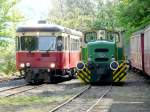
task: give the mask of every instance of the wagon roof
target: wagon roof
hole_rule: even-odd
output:
[[[132,36],[142,34],[144,33],[144,29],[140,30],[136,32],[133,33]]]
[[[20,33],[18,32],[61,32],[75,35],[80,36],[82,36],[82,32],[78,31],[68,28],[58,25],[48,24],[35,24],[31,25],[23,25],[18,27],[16,31],[16,32]]]

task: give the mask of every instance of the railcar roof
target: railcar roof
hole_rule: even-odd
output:
[[[136,32],[133,33],[132,36],[142,34],[144,33],[144,29],[140,30]]]
[[[68,28],[58,25],[48,24],[35,24],[31,25],[23,25],[18,27],[16,31],[16,32],[20,33],[18,32],[61,32],[75,35],[80,36],[82,36],[82,32],[78,31]]]

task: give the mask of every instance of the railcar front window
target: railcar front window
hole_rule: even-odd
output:
[[[36,37],[32,36],[24,36],[20,38],[21,39],[17,41],[20,41],[21,45],[21,49],[19,50],[28,51],[38,51],[36,50],[43,51],[49,51],[56,50],[56,37],[44,36],[37,37],[35,36]]]
[[[37,49],[37,44],[38,46],[37,42],[38,44],[38,39],[35,37],[27,36],[25,37],[26,36],[22,37],[21,38],[20,42],[21,40],[21,50],[30,51],[38,50]]]
[[[56,37],[47,37],[41,36],[38,38],[39,42],[39,46],[38,46],[40,51],[52,51],[56,50]]]

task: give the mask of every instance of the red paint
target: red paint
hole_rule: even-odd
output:
[[[80,51],[76,51],[68,52],[64,51],[63,53],[63,51],[59,52],[60,51],[52,52],[34,52],[28,53],[30,52],[26,52],[20,51],[22,52],[17,51],[19,52],[16,52],[16,63],[17,69],[20,69],[20,67],[19,67],[21,63],[27,63],[27,62],[31,64],[31,67],[36,68],[50,68],[50,64],[53,63],[57,64],[56,65],[56,68],[59,69],[67,69],[71,68],[76,67],[77,62],[79,62],[81,58],[80,57]]]

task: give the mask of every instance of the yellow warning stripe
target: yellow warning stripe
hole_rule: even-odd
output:
[[[123,77],[124,79],[126,77],[126,73],[124,72],[122,76],[120,76],[120,80],[118,81],[123,81]]]
[[[81,76],[77,76],[77,77],[82,83],[86,83],[79,77]]]
[[[119,68],[124,65],[122,64],[125,64],[125,62],[123,62],[119,65]]]
[[[125,66],[121,68],[119,72],[116,74],[112,74],[114,75],[113,80],[115,82],[119,81],[117,82],[122,81],[126,79],[127,65],[125,65]]]
[[[120,80],[123,81],[126,79],[126,75]],[[125,74],[126,74],[126,73],[125,72]]]
[[[113,80],[126,68],[126,64],[125,66],[121,68],[119,72],[114,75]]]
[[[84,76],[85,76],[89,81],[91,77],[84,71],[83,70],[81,71]]]
[[[85,83],[84,78],[83,80],[82,74],[78,73],[77,72],[77,77],[84,83]]]
[[[120,68],[125,64],[124,62],[120,64],[117,70],[113,71],[113,74],[115,74],[119,69]]]
[[[81,81],[85,83],[89,83],[91,79],[92,74],[91,73],[88,69],[88,68],[85,67],[84,69],[77,72],[77,76]]]
[[[90,75],[92,75],[90,71],[85,67],[86,72]]]
[[[80,78],[82,81],[87,82],[87,79],[86,81],[82,73],[78,72],[78,74],[77,74]]]
[[[124,73],[126,73],[122,76],[120,76],[120,80],[122,81],[125,80],[125,79],[127,75],[127,68]]]
[[[83,82],[85,83],[89,83],[89,80],[88,80],[84,77],[82,73],[78,73],[78,75]]]
[[[113,81],[115,82],[120,81],[122,76],[126,73],[124,71],[121,75],[120,74],[118,78]]]

